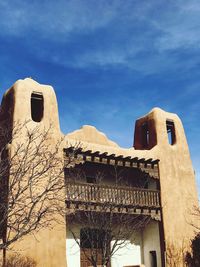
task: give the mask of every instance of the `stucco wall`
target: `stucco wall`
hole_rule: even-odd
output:
[[[198,205],[197,193],[194,174],[184,130],[181,121],[177,115],[166,112],[160,109],[156,108],[144,117],[139,119],[136,124],[135,144],[135,148],[125,149],[121,148],[116,144],[109,140],[104,134],[97,131],[94,127],[86,126],[79,130],[65,136],[64,147],[69,144],[77,143],[79,140],[84,148],[104,153],[128,156],[149,159],[149,158],[160,159],[159,166],[160,175],[161,197],[163,212],[164,234],[165,232],[166,245],[173,243],[182,244],[183,239],[189,239],[193,237],[193,229],[188,222],[192,222],[191,211],[192,205]],[[30,121],[30,128],[39,125],[41,130],[45,127],[52,126],[52,135],[51,142],[53,146],[59,138],[64,136],[60,131],[57,103],[55,93],[51,86],[41,85],[31,79],[18,80],[5,94],[4,101],[11,92],[13,98],[11,103],[12,109],[13,122],[31,120],[30,100],[32,91],[37,91],[42,93],[44,97],[44,115],[42,120],[39,124],[35,122]],[[16,247],[26,254],[24,249],[29,247],[29,254],[37,258],[41,263],[39,267],[65,267],[65,225],[61,227],[59,234],[57,225],[52,229],[43,229],[38,234],[38,238],[40,242],[32,237],[25,237],[22,242],[16,243]],[[157,250],[159,246],[157,224],[152,224],[143,232],[144,256],[145,261],[149,264],[148,259],[149,249],[153,250],[152,245]],[[147,119],[150,123],[150,147],[146,150],[142,150],[140,143],[141,139],[139,126]],[[167,118],[174,121],[176,136],[176,141],[174,145],[169,145],[166,128],[166,122]],[[54,263],[57,258],[60,263]],[[20,139],[23,140],[23,131]],[[132,251],[135,248],[131,247]]]
[[[38,234],[26,236],[22,240],[15,243],[11,251],[8,251],[8,255],[14,253],[29,256],[34,259],[37,263],[37,267],[66,267],[66,262],[65,231],[65,224],[61,225],[56,225],[51,229],[42,229]]]
[[[13,118],[11,127],[19,127],[19,132],[10,145],[10,155],[15,154],[15,149],[21,145],[26,146],[27,136],[27,131],[31,131],[37,127],[37,135],[43,137],[42,132],[49,130],[49,134],[46,138],[46,153],[54,150],[55,144],[57,144],[62,135],[60,131],[58,113],[56,96],[54,91],[51,86],[41,85],[31,79],[26,79],[24,80],[19,80],[5,93],[3,101],[6,101],[8,95],[12,94],[14,100],[11,102],[12,108],[12,116]],[[44,227],[37,232],[34,232],[34,235],[28,235],[13,244],[12,249],[15,252],[29,256],[36,260],[38,267],[66,267],[66,232],[65,217],[58,214],[56,214],[50,227]],[[44,99],[44,107],[42,120],[40,122],[36,122],[31,119],[31,95],[34,91],[42,94]],[[23,180],[20,184],[26,183],[26,177],[22,175]],[[63,190],[60,194],[60,197],[66,198]],[[44,179],[40,182],[46,182],[45,177],[40,177]],[[39,138],[35,140],[39,143],[41,139]],[[65,204],[63,200],[63,211],[65,208]],[[24,201],[26,201],[26,195],[24,195]],[[63,154],[61,149],[60,158]],[[57,218],[60,223],[55,222]],[[25,127],[20,127],[24,123]],[[64,183],[64,173],[63,175],[63,185]],[[31,146],[34,146],[33,142]],[[30,154],[30,151],[26,152]]]
[[[138,134],[144,122],[149,122],[149,127],[150,137],[152,140],[151,147],[144,151],[159,159],[160,159],[159,166],[160,179],[161,199],[166,249],[172,245],[176,247],[178,252],[181,248],[184,241],[185,246],[189,248],[189,240],[193,238],[195,229],[192,227],[191,223],[197,224],[197,222],[192,214],[192,210],[194,206],[198,206],[198,199],[194,171],[191,160],[188,146],[183,126],[179,117],[175,114],[166,112],[158,108],[154,108],[150,113],[136,121],[135,138],[135,146],[137,149],[141,149],[141,140]],[[166,125],[167,120],[174,123],[175,137],[175,142],[172,144],[169,143]]]

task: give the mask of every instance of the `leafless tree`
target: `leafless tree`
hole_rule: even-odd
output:
[[[192,211],[190,211],[190,221],[188,221],[188,224],[193,227],[193,228],[195,235],[193,239],[191,240],[190,241],[189,247],[188,245],[188,250],[186,254],[185,259],[186,266],[193,267],[195,267],[200,266],[200,205],[196,206],[193,207]]]
[[[200,266],[200,233],[199,233],[193,238],[195,239],[191,240],[190,247],[191,248],[190,252],[187,252],[185,259],[186,265],[189,267],[196,267]]]
[[[168,266],[173,267],[182,267],[186,266],[185,262],[185,258],[188,250],[188,242],[185,240],[181,240],[183,241],[179,244],[169,243],[167,247],[166,248],[166,261]]]
[[[59,221],[64,214],[65,210],[65,190],[62,149],[62,139],[53,139],[52,131],[52,127],[42,130],[38,127],[30,127],[29,122],[22,123],[15,123],[15,127],[12,128],[10,125],[1,125],[0,130],[0,238],[0,250],[4,250],[4,261],[5,259],[5,250],[15,242],[28,234],[37,232],[44,227],[50,227],[55,220]],[[66,164],[72,164],[70,157]]]
[[[187,221],[190,226],[192,226],[194,231],[196,230],[196,236],[193,240],[189,240],[183,239],[181,242],[179,239],[179,244],[177,243],[169,243],[166,249],[166,259],[167,263],[170,267],[174,267],[185,266],[194,267],[199,266],[199,243],[200,237],[199,239],[200,223],[200,210],[199,206],[194,206],[191,213],[189,210],[189,214],[191,219]],[[193,253],[192,255],[193,250],[196,257],[195,256],[193,260]],[[196,259],[197,263],[195,261]]]
[[[200,205],[198,206],[194,206],[192,210],[191,215],[192,219],[188,222],[191,226],[193,226],[197,233],[199,233],[200,231]]]
[[[134,241],[133,233],[143,229],[150,221],[152,217],[132,213],[129,209],[131,201],[131,194],[121,186],[121,184],[123,177],[123,169],[119,170],[113,165],[113,174],[115,177],[115,187],[121,189],[120,196],[119,195],[119,190],[112,190],[112,186],[108,185],[105,192],[105,184],[102,189],[102,185],[104,180],[104,173],[96,172],[95,177],[96,184],[87,185],[88,187],[87,191],[85,191],[85,187],[77,187],[77,181],[81,179],[85,175],[83,171],[72,170],[73,174],[69,174],[70,190],[67,191],[67,204],[68,208],[67,217],[67,226],[69,231],[80,248],[84,256],[91,265],[91,266],[96,267],[99,265],[104,266],[110,266],[111,258],[122,248],[126,246],[129,242]],[[88,198],[88,193],[90,196],[90,202],[83,204],[84,197]],[[81,232],[76,230],[76,224],[81,228]],[[72,181],[70,181],[70,177],[73,177],[74,182],[74,186],[72,186]],[[80,205],[78,210],[75,205]]]
[[[37,264],[35,260],[27,256],[23,256],[17,253],[12,255],[11,255],[7,258],[6,262],[5,267],[36,267],[37,265]],[[1,266],[2,266],[2,262],[0,261]]]

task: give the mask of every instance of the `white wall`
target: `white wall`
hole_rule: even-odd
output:
[[[74,239],[72,235],[69,231],[67,231],[66,244],[66,251],[67,267],[80,267],[80,248],[76,241]],[[81,236],[80,235],[80,229],[78,226],[76,229],[77,237]],[[80,240],[79,241],[80,243]]]
[[[150,251],[156,251],[157,259],[157,267],[161,267],[161,257],[160,242],[159,231],[159,227],[158,222],[154,221],[153,221],[148,225],[146,226],[143,232],[143,249],[144,263],[146,267],[151,267],[151,261],[150,263],[151,258]]]
[[[153,221],[148,225],[147,225],[142,233],[133,233],[131,241],[127,241],[125,246],[119,248],[113,256],[111,260],[111,267],[119,267],[135,265],[141,265],[142,263],[147,267],[151,267],[150,260],[150,251],[156,251],[157,257],[157,267],[161,267],[161,254],[160,249],[159,226],[157,221]],[[80,267],[80,250],[79,246],[74,239],[71,233],[67,231],[66,249],[67,263],[67,267]],[[74,231],[76,232],[78,237],[80,237],[80,226],[76,226]],[[111,248],[114,242],[112,241]]]
[[[134,238],[134,235],[132,239],[135,241],[129,242],[131,241],[127,241],[125,246],[119,248],[116,252],[112,257],[111,262],[111,266],[114,267],[120,267],[132,265],[137,265],[141,264],[141,237],[138,233],[137,237]],[[112,247],[114,242],[115,241],[112,241],[111,246]]]

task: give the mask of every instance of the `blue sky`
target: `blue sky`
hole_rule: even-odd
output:
[[[170,112],[177,113],[183,121],[200,189],[200,162],[199,158],[200,144],[199,140],[200,134],[200,37],[200,0],[185,1],[179,0],[174,1],[142,0],[68,0],[46,1],[0,0],[0,95],[18,79],[27,77],[31,77],[39,82],[52,85],[56,90],[59,106],[61,127],[63,132],[67,133],[78,128],[84,124],[91,124],[107,134],[109,138],[117,142],[122,146],[127,147],[132,146],[134,122],[136,118],[142,116],[154,107],[158,106]]]

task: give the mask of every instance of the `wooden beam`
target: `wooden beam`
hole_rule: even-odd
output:
[[[137,162],[140,163],[144,163],[145,162],[145,158],[141,158],[140,160],[139,158]]]
[[[92,156],[100,156],[100,152],[98,151],[94,152],[93,152],[89,155]]]
[[[132,160],[131,159],[131,156],[126,156],[128,157],[124,157],[123,160],[128,161]]]
[[[147,164],[152,162],[154,160],[151,158],[147,159],[149,160],[145,160],[146,165]]]
[[[155,160],[154,160],[150,163],[152,164],[156,164],[161,160],[157,159]]]
[[[123,159],[123,155],[118,155],[120,156],[116,156],[115,159],[118,160],[122,160]]]
[[[101,154],[100,153],[100,157],[106,157],[108,154],[108,152],[105,152]]]
[[[91,156],[92,150],[87,150],[82,152],[85,154],[90,154]]]
[[[137,162],[138,161],[138,157],[133,157],[135,158],[131,158],[131,162]]]
[[[111,154],[109,155],[108,156],[109,160],[111,158],[115,158],[115,154]]]

